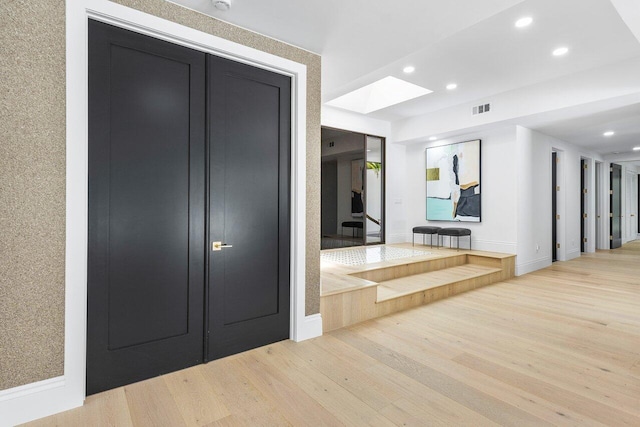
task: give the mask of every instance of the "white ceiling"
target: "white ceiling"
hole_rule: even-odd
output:
[[[495,95],[555,80],[575,74],[640,57],[640,44],[633,31],[640,35],[640,0],[407,0],[400,2],[376,0],[232,0],[232,10],[223,13],[214,8],[211,0],[172,0],[179,4],[322,55],[322,93],[324,102],[391,75],[433,90],[431,94],[371,113],[369,117],[395,122],[414,117],[429,118],[429,114],[466,103],[490,101]],[[640,137],[640,104],[623,108],[607,108],[567,120],[550,121],[536,129],[558,138],[584,146],[603,154],[618,150],[630,150],[630,144],[637,144]],[[602,91],[604,100],[606,89],[599,80],[597,88],[586,79],[575,92]],[[534,21],[530,27],[515,29],[515,20],[530,15]],[[565,57],[552,57],[551,50],[564,45],[571,49]],[[602,128],[617,130],[614,139],[601,141]],[[401,71],[405,65],[415,65],[416,71],[408,76]],[[444,88],[450,81],[459,84],[456,90],[448,91]]]
[[[539,126],[533,126],[536,130],[555,137],[559,139],[597,151],[602,154],[614,154],[625,151],[630,147],[640,146],[640,132],[638,132],[640,121],[640,102],[625,107],[617,108],[584,115],[579,117],[554,122]],[[603,133],[612,129],[616,133],[610,137],[604,137]]]
[[[323,67],[323,89],[332,92],[375,70],[427,46],[433,44],[524,0],[431,0],[404,0],[400,2],[379,0],[232,0],[232,8],[224,13],[216,9],[211,0],[172,0],[177,3],[206,14],[322,55]]]

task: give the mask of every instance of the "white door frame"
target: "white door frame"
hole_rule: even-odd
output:
[[[607,224],[609,219],[606,206],[606,201],[608,198],[608,189],[606,189],[604,176],[605,174],[605,162],[595,161],[595,187],[594,189],[596,209],[595,213],[596,231],[595,238],[596,246],[595,250],[605,250],[609,249],[608,228]]]
[[[624,194],[625,194],[625,234],[624,239],[625,243],[637,239],[638,232],[637,221],[637,195],[638,187],[637,173],[633,170],[627,167],[625,176],[626,186]]]
[[[580,221],[584,221],[584,238],[588,239],[584,246],[585,250],[584,253],[588,253],[595,252],[595,201],[593,188],[593,184],[595,181],[593,170],[594,166],[594,162],[592,158],[584,156],[580,156],[580,160],[586,162],[587,169],[580,168],[580,175],[585,174],[584,183],[586,190],[584,212],[587,215],[586,222],[584,218],[580,217]],[[582,187],[580,191],[583,191]],[[580,203],[582,204],[582,199]]]
[[[305,65],[254,49],[105,0],[66,0],[66,7],[66,252],[65,265],[65,344],[63,376],[7,390],[0,392],[0,411],[3,415],[2,423],[13,425],[46,416],[82,405],[85,397],[86,371],[86,351],[88,184],[88,19],[94,19],[191,48],[280,73],[292,77],[291,216],[291,298],[290,339],[298,341],[322,335],[322,324],[320,314],[305,316],[306,188],[306,93],[307,71]]]

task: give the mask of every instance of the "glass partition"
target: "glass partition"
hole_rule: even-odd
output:
[[[365,211],[365,244],[369,244],[384,243],[384,146],[384,138],[366,135],[366,167],[364,197],[366,206]]]

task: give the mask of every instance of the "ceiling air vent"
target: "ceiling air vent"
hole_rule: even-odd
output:
[[[492,104],[488,103],[487,104],[483,104],[476,106],[474,106],[472,110],[472,114],[475,115],[487,113],[491,111],[491,105]]]

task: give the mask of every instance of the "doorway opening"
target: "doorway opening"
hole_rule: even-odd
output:
[[[622,176],[622,166],[615,164],[611,164],[610,171],[610,238],[610,249],[619,248],[622,244],[622,232],[621,228],[622,218],[622,208],[621,203],[622,199],[621,194]]]
[[[323,127],[321,133],[322,146],[321,157],[321,250],[384,243],[385,181],[384,138],[355,132]]]

